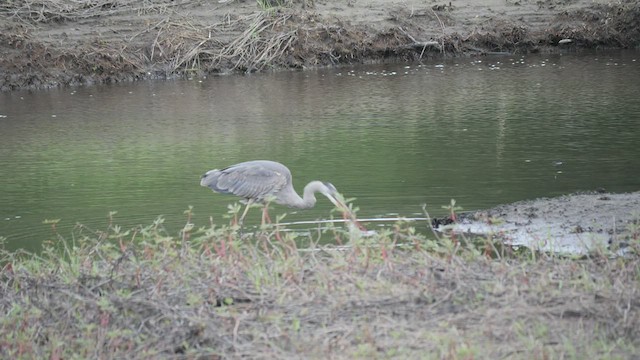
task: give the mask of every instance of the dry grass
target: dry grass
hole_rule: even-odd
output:
[[[312,239],[310,248],[298,249],[296,235],[273,226],[264,226],[249,238],[241,241],[234,226],[208,226],[196,230],[189,221],[178,238],[165,233],[160,218],[152,225],[125,230],[111,224],[103,231],[94,231],[78,225],[71,240],[64,240],[57,234],[41,255],[1,252],[0,307],[4,316],[0,322],[0,353],[3,358],[297,358],[438,358],[443,359],[504,358],[630,358],[638,354],[640,330],[640,259],[636,256],[618,259],[599,256],[578,260],[524,252],[518,255],[487,242],[473,245],[461,239],[429,239],[402,222],[367,239],[338,227],[327,230],[327,235],[347,246],[320,245]]]
[[[74,84],[92,81],[107,83],[144,77],[167,77],[194,73],[201,75],[211,72],[238,70],[248,72],[257,71],[272,67],[286,67],[291,59],[289,53],[297,38],[297,27],[289,23],[293,12],[257,11],[251,15],[237,16],[229,14],[215,23],[206,23],[191,14],[173,11],[179,5],[187,6],[188,1],[174,2],[105,1],[48,0],[44,1],[21,1],[0,4],[0,14],[26,24],[20,34],[0,35],[0,47],[5,43],[10,52],[0,64],[19,72],[34,67],[42,69],[10,87],[40,87],[47,84],[51,76],[59,77],[64,84]],[[116,39],[99,37],[88,42],[86,40],[62,52],[58,52],[55,47],[37,41],[31,37],[31,27],[41,23],[78,21],[86,18],[107,17],[118,14],[129,14],[133,23],[145,23],[138,30],[125,38]],[[143,14],[154,14],[150,17],[138,17]],[[29,58],[28,64],[18,60]]]
[[[297,29],[287,24],[293,12],[279,12],[267,10],[259,11],[247,16],[233,17],[229,14],[225,20],[212,24],[203,24],[190,15],[175,13],[174,8],[188,6],[192,1],[129,1],[95,0],[91,1],[79,0],[22,0],[0,4],[0,14],[20,21],[28,25],[53,22],[71,22],[84,19],[122,14],[140,15],[153,14],[161,19],[127,39],[127,43],[119,46],[129,52],[130,61],[137,63],[163,63],[162,72],[173,73],[219,69],[250,71],[258,71],[268,67],[285,66],[285,54],[296,40]],[[153,35],[153,41],[149,51],[142,51],[130,48],[129,44],[138,36]],[[221,33],[237,35],[228,42],[222,41],[217,35]],[[130,56],[132,52],[139,53],[136,57]]]
[[[164,14],[173,8],[190,4],[193,0],[183,0],[179,1],[165,0],[156,1],[122,0],[115,1],[111,0],[7,0],[0,3],[0,14],[14,18],[26,23],[40,23],[74,21],[101,16],[106,16],[124,13],[132,13],[140,15],[149,13]]]
[[[167,62],[169,66],[169,72],[211,71],[215,69],[241,70],[247,72],[259,71],[267,67],[278,67],[285,66],[284,62],[285,54],[291,49],[292,45],[297,39],[297,29],[288,27],[287,22],[290,18],[290,14],[274,14],[266,12],[258,12],[251,15],[206,26],[198,25],[193,21],[187,18],[177,19],[168,17],[144,31],[155,33],[151,53],[144,61],[151,63],[159,61]],[[226,33],[237,34],[228,42],[222,42],[215,34]]]
[[[265,13],[256,13],[250,21],[250,25],[241,35],[225,46],[214,61],[214,66],[219,65],[224,62],[228,62],[232,64],[232,69],[242,69],[246,71],[259,71],[266,67],[279,67],[284,65],[282,60],[285,54],[297,39],[297,30],[287,26],[287,21],[291,18],[291,14],[282,14],[275,16]]]

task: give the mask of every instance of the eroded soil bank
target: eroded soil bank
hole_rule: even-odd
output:
[[[108,83],[141,79],[201,75],[238,71],[246,72],[283,68],[297,68],[382,61],[415,61],[436,56],[478,55],[494,52],[514,53],[568,51],[584,48],[628,48],[640,45],[640,5],[634,0],[453,0],[449,2],[416,0],[393,1],[379,0],[283,0],[279,1],[227,0],[216,1],[186,0],[161,0],[152,2],[131,0],[19,0],[0,3],[0,90],[32,89],[83,84]]]

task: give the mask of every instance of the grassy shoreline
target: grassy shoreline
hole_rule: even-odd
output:
[[[69,240],[58,236],[38,254],[0,250],[0,306],[4,315],[0,323],[0,353],[3,358],[106,358],[408,358],[461,359],[482,358],[631,358],[640,353],[640,260],[635,256],[613,258],[599,252],[579,260],[539,253],[506,251],[490,241],[474,244],[462,238],[431,238],[418,234],[405,222],[367,238],[338,226],[327,231],[347,245],[342,247],[314,244],[304,250],[297,247],[294,233],[281,231],[276,226],[264,226],[246,239],[240,240],[236,228],[225,226],[196,227],[188,221],[180,237],[167,234],[160,218],[152,224],[125,230],[111,223],[103,231],[92,231],[79,225]]]

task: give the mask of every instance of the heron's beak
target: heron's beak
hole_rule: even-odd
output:
[[[342,198],[338,193],[338,196],[334,196],[334,194],[326,194],[330,201],[338,208],[342,210],[346,220],[347,218],[357,226],[361,230],[366,230],[363,225],[359,223],[355,215],[347,205],[340,199]]]

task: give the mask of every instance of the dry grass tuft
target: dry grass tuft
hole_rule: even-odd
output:
[[[297,39],[297,30],[288,26],[287,23],[291,16],[290,14],[280,14],[275,16],[262,12],[254,15],[250,21],[250,25],[241,35],[225,46],[215,59],[214,66],[224,63],[232,63],[232,69],[241,69],[245,71],[258,71],[268,67],[277,67],[285,65],[282,60],[286,53]]]
[[[200,24],[187,17],[169,16],[134,36],[138,36],[144,33],[155,33],[150,52],[143,54],[146,63],[167,63],[166,73],[193,72],[204,73],[222,69],[248,72],[259,71],[267,67],[284,67],[286,55],[297,38],[297,30],[287,25],[292,14],[282,13],[257,12],[251,15],[233,19],[205,26]],[[237,34],[228,41],[221,40],[218,33]]]

